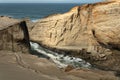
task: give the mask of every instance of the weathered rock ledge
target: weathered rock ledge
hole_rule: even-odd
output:
[[[84,69],[74,69],[70,71],[66,72],[64,72],[64,71],[57,68],[55,64],[44,58],[40,58],[36,56],[28,54],[22,54],[21,52],[17,52],[5,51],[0,50],[0,80],[119,80],[119,78],[115,76],[113,72],[109,71],[105,72],[107,71],[98,70]]]

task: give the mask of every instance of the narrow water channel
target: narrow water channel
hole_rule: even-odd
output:
[[[67,65],[71,65],[76,68],[82,67],[85,68],[90,68],[93,66],[91,64],[80,58],[70,57],[69,55],[65,55],[54,52],[45,48],[44,48],[38,44],[33,42],[30,42],[32,52],[37,53],[39,53],[36,55],[40,55],[38,56],[48,58],[51,60],[60,68],[63,68],[69,66]]]

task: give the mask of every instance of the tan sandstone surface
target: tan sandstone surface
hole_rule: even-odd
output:
[[[81,48],[88,48],[88,52],[90,50],[90,52],[95,50],[89,49],[89,48],[97,46],[101,46],[100,43],[106,45],[104,46],[116,47],[114,48],[119,48],[119,34],[116,34],[119,32],[120,14],[120,5],[119,1],[112,1],[110,2],[104,2],[92,4],[88,4],[81,6],[77,6],[70,10],[70,11],[66,13],[53,16],[53,15],[46,18],[44,18],[38,21],[34,27],[31,32],[31,40],[36,41],[40,43],[44,44],[51,47],[58,47],[56,48],[63,47],[71,47],[78,46],[79,50]]]
[[[96,69],[97,70],[87,69],[74,69],[68,72],[63,72],[65,71],[59,69],[59,67],[58,69],[54,63],[43,58],[40,58],[36,56],[28,54],[24,54],[20,52],[15,53],[17,52],[5,51],[0,51],[0,80],[119,80],[119,78],[115,76],[113,72],[107,71],[98,70]]]
[[[46,46],[58,49],[67,50],[73,50],[77,51],[81,54],[83,54],[86,56],[90,56],[86,58],[89,62],[91,58],[92,60],[91,64],[95,62],[95,64],[108,69],[120,71],[120,66],[119,62],[120,62],[119,58],[120,54],[119,55],[120,45],[120,33],[119,35],[120,29],[120,0],[111,0],[113,1],[102,2],[91,4],[86,4],[81,6],[77,6],[73,8],[68,12],[67,13],[49,16],[45,18],[41,19],[37,22],[33,28],[30,33],[30,38],[31,40],[39,43]]]

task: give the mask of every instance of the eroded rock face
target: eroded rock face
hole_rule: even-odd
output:
[[[46,18],[44,18],[38,21],[32,30],[30,34],[31,40],[50,47],[60,49],[66,50],[64,49],[71,50],[80,50],[80,52],[85,53],[91,59],[93,59],[93,61],[102,61],[102,62],[98,64],[101,64],[101,66],[104,60],[110,61],[109,64],[102,65],[105,67],[112,65],[113,65],[114,62],[119,62],[118,59],[112,60],[115,58],[110,59],[109,56],[110,56],[114,53],[112,50],[112,49],[116,50],[120,50],[120,33],[119,35],[120,29],[120,2],[119,0],[115,0],[115,1],[102,2],[93,4],[88,4],[81,6],[77,6],[72,9],[68,12],[63,14],[55,15],[53,17],[53,15]],[[88,52],[89,54],[89,55],[87,54]],[[113,67],[110,68],[113,69]]]
[[[119,0],[118,2],[111,1],[113,2],[107,2],[92,4],[88,4],[81,6],[74,7],[72,10],[67,13],[59,15],[51,16],[40,20],[31,31],[31,40],[36,41],[40,43],[44,44],[51,47],[62,48],[77,48],[75,49],[87,48],[87,51],[90,52],[97,53],[102,50],[98,49],[94,50],[94,48],[101,46],[101,44],[106,45],[104,46],[113,48],[111,47],[118,48],[119,50],[120,40],[119,30],[120,24],[120,4]],[[95,51],[97,52],[94,52]]]
[[[16,19],[14,19],[7,17],[2,16],[1,18],[0,16],[0,50],[8,50],[16,52],[20,52],[18,51],[23,52],[28,52],[29,46],[30,48],[29,39],[29,35],[27,29],[27,27],[25,21],[21,21]]]

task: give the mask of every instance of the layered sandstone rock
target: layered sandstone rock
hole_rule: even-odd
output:
[[[119,30],[120,24],[119,26],[120,20],[120,3],[112,1],[113,2],[107,2],[92,4],[88,4],[81,6],[80,6],[75,7],[67,13],[59,15],[51,16],[48,17],[40,20],[35,26],[32,30],[31,35],[31,40],[36,41],[40,43],[44,44],[51,47],[62,48],[71,48],[75,49],[87,48],[88,52],[96,51],[100,53],[101,50],[99,49],[94,50],[94,48],[101,46],[101,44],[105,45],[105,47],[111,47],[118,48],[119,50],[120,40]]]
[[[103,61],[104,60],[108,60],[108,64],[106,64],[107,62],[104,64],[102,65],[104,66],[106,67],[114,64],[115,61],[119,62],[118,57],[114,60],[113,55],[112,58],[111,58],[107,56],[111,56],[114,52],[111,50],[120,50],[120,33],[119,35],[120,29],[120,4],[119,0],[113,0],[115,1],[101,2],[93,4],[88,4],[80,6],[77,6],[72,9],[68,12],[63,14],[55,15],[50,16],[46,18],[44,18],[38,21],[32,30],[30,36],[32,41],[35,41],[41,44],[54,48],[61,49],[66,50],[64,49],[71,50],[80,50],[80,53],[84,53],[88,56],[89,55],[91,56],[89,58],[97,61],[99,60]],[[103,62],[100,62],[101,66]],[[112,67],[111,67],[112,69],[114,68]]]
[[[16,19],[11,19],[13,18],[1,16],[0,19],[0,50],[8,50],[18,52],[18,51],[23,52],[27,52],[30,46],[29,41],[29,36],[27,28],[25,21],[21,21]]]

